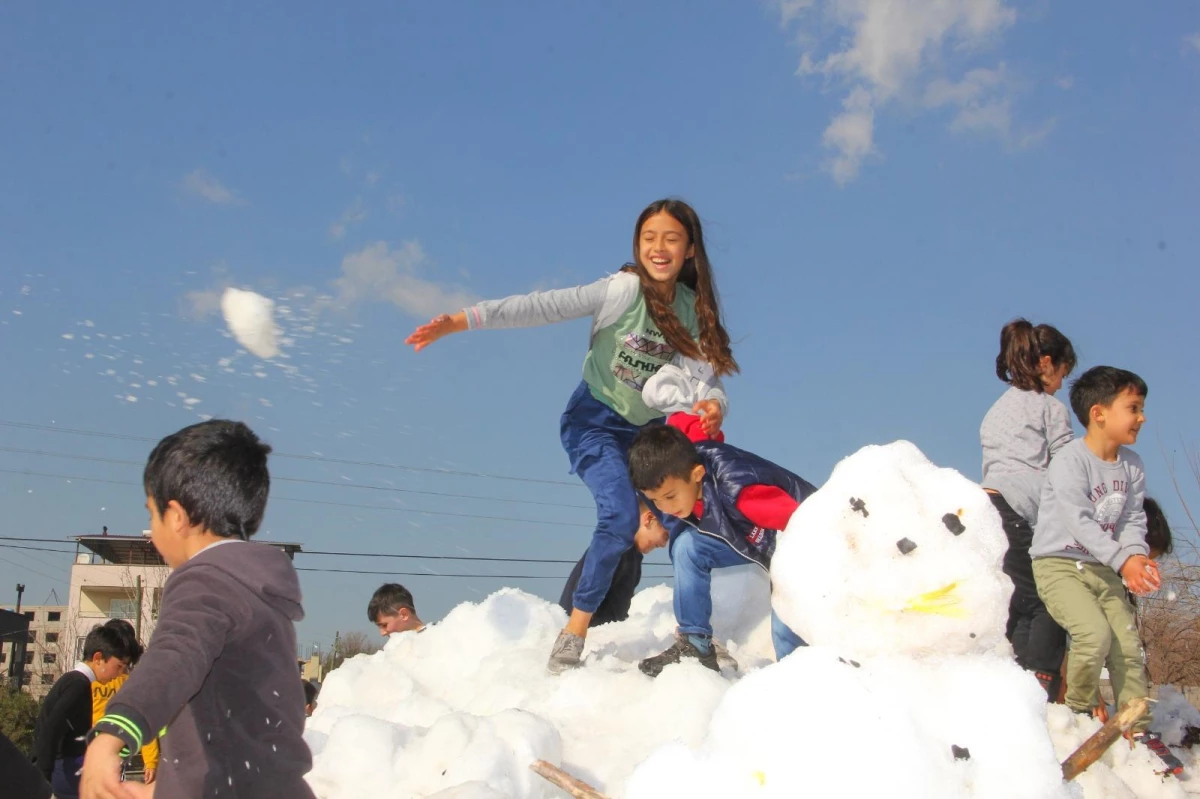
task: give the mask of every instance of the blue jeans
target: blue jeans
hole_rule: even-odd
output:
[[[629,478],[627,456],[634,437],[642,428],[629,422],[606,405],[593,397],[587,384],[582,382],[573,394],[561,419],[561,440],[570,460],[571,472],[578,475],[592,493],[597,509],[597,525],[586,553],[582,573],[572,598],[574,608],[591,613],[597,610],[608,592],[618,564],[623,554],[632,546],[639,525],[638,496]]]
[[[711,617],[712,613],[711,574],[713,569],[745,565],[748,561],[722,540],[688,529],[680,533],[672,543],[670,552],[675,578],[674,607],[679,633],[686,635],[712,636]],[[777,659],[781,659],[799,646],[806,646],[805,642],[785,625],[772,611],[771,628],[773,644]]]
[[[51,785],[56,799],[79,799],[80,777],[78,773],[83,764],[83,756],[76,756],[56,759],[51,780]]]

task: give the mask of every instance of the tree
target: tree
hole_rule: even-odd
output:
[[[1200,453],[1195,446],[1189,447],[1185,443],[1182,451],[1191,475],[1182,482],[1172,463],[1169,472],[1187,521],[1177,519],[1171,524],[1175,553],[1159,562],[1164,584],[1155,595],[1139,600],[1142,634],[1147,656],[1147,669],[1151,682],[1159,685],[1200,686],[1200,546],[1197,541],[1196,519],[1185,493],[1185,484],[1200,484]]]
[[[18,690],[11,684],[0,685],[0,731],[27,755],[31,755],[34,741],[34,727],[40,707],[39,702],[26,693]]]
[[[372,654],[380,650],[380,645],[371,639],[364,633],[357,631],[352,631],[345,634],[337,634],[332,648],[323,659],[323,671],[326,675],[339,666],[348,658],[361,654]]]

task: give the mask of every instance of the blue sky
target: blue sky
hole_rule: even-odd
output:
[[[262,537],[333,551],[576,559],[587,544],[593,513],[558,444],[558,416],[579,378],[588,325],[459,335],[415,356],[401,342],[417,323],[469,300],[592,281],[628,259],[633,223],[642,206],[664,195],[684,196],[701,213],[742,375],[732,380],[728,438],[817,482],[857,447],[907,437],[937,462],[979,477],[978,421],[1003,387],[992,373],[1000,326],[1016,314],[1057,325],[1073,340],[1085,366],[1108,362],[1140,372],[1152,387],[1140,449],[1178,531],[1185,523],[1168,471],[1196,441],[1197,358],[1200,10],[1194,3],[1104,4],[1086,14],[1062,4],[966,0],[930,5],[844,0],[727,3],[678,1],[631,4],[495,3],[209,4],[202,9],[6,6],[0,13],[0,221],[0,483],[5,535],[48,538],[144,529],[139,465],[156,439],[206,414],[245,419],[286,456],[273,459],[275,486]],[[555,598],[570,566],[301,556],[298,567],[549,576],[543,579],[402,577],[428,618],[510,583]],[[259,362],[228,339],[212,301],[226,284],[264,292],[286,307],[287,359]],[[369,630],[364,605],[383,575],[302,572],[308,615],[300,641],[329,643],[335,630]],[[27,603],[64,595],[68,555],[0,548],[0,600],[24,581]],[[555,481],[544,483],[339,463],[332,459]],[[70,434],[8,423],[97,431],[118,437]]]

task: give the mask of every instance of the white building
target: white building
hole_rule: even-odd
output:
[[[44,696],[60,675],[74,666],[68,644],[66,619],[68,615],[68,607],[59,605],[22,606],[20,611],[29,621],[29,630],[22,681],[22,689],[36,697]],[[6,682],[14,657],[12,643],[4,643],[0,648],[0,670]],[[3,605],[2,609],[11,611],[15,609],[13,605]]]
[[[67,620],[74,641],[73,658],[81,658],[84,639],[93,626],[115,618],[124,618],[132,623],[141,641],[148,643],[158,618],[162,594],[170,570],[154,548],[147,531],[140,535],[129,536],[111,535],[77,536],[77,553],[71,571]],[[263,541],[281,549],[291,558],[302,549],[300,544]]]

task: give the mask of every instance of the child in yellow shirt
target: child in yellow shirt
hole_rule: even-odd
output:
[[[108,703],[128,678],[128,670],[116,678],[106,683],[92,682],[92,716],[94,725],[104,716]],[[136,664],[145,650],[138,640],[132,624],[124,619],[114,619],[103,625],[114,629],[125,640],[130,656],[130,669]],[[143,781],[147,785],[154,782],[159,754],[157,740],[146,742],[141,751],[144,766]]]

